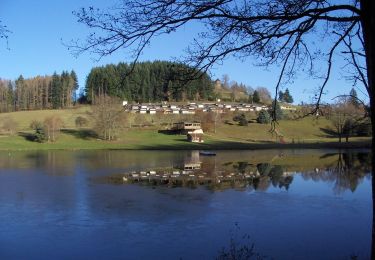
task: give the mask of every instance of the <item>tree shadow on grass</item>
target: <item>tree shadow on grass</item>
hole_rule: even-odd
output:
[[[140,144],[136,149],[147,150],[240,150],[247,149],[245,150],[268,149],[323,149],[327,148],[334,149],[361,148],[368,148],[372,145],[370,141],[361,141],[346,143],[331,142],[317,143],[291,143],[283,144],[275,142],[249,143],[244,142],[228,141],[209,141],[202,143],[193,143],[186,140],[180,139],[175,139],[175,142],[172,144]]]
[[[176,130],[158,130],[158,134],[159,133],[167,135],[177,135],[181,134],[180,131]]]
[[[85,140],[94,139],[98,138],[98,135],[93,130],[89,129],[62,129],[61,132],[67,134],[71,135],[77,138],[83,139]]]
[[[334,138],[338,136],[336,132],[337,131],[332,130],[334,129],[326,128],[320,128],[320,129],[325,135],[320,136],[323,137],[330,137]]]
[[[19,132],[18,135],[24,138],[25,140],[33,142],[35,141],[36,137],[34,133],[23,132]]]

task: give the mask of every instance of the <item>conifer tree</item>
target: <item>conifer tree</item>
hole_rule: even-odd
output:
[[[253,102],[255,103],[259,103],[260,102],[260,98],[259,94],[257,90],[255,90],[253,94]]]
[[[261,124],[266,124],[270,123],[270,116],[268,112],[264,110],[261,110],[259,113],[258,117],[257,118],[257,122]]]
[[[360,104],[359,103],[357,93],[355,89],[353,88],[352,88],[349,95],[350,95],[349,100],[349,101],[354,107],[358,108]]]
[[[55,72],[53,73],[51,84],[51,90],[52,106],[54,109],[59,108],[61,108],[61,95],[62,89],[60,76]]]
[[[293,101],[293,98],[290,93],[288,88],[286,88],[285,92],[283,94],[283,101],[287,103],[293,103],[294,99]]]

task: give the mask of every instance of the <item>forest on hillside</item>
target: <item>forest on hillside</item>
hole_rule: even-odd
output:
[[[152,62],[143,62],[137,63],[134,67],[130,64],[122,63],[115,65],[111,64],[106,66],[93,68],[87,77],[85,89],[86,97],[89,102],[94,102],[95,96],[107,95],[135,102],[155,102],[166,101],[207,100],[213,98],[213,83],[208,74],[199,72],[185,65],[178,63],[163,61],[156,61]]]
[[[64,71],[60,74],[55,73],[51,76],[38,76],[26,79],[21,74],[15,81],[0,79],[0,112],[8,112],[25,110],[29,110],[66,108],[73,106],[75,99],[75,94],[78,88],[78,82],[76,74],[73,70],[69,73],[68,71]]]

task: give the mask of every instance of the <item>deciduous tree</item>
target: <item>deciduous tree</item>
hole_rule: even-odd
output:
[[[272,102],[272,98],[270,93],[268,89],[264,87],[257,87],[256,91],[258,92],[259,96],[260,102],[264,104],[271,104]]]
[[[48,117],[44,120],[43,125],[44,131],[46,135],[46,138],[48,142],[55,142],[60,133],[60,131],[63,125],[63,121],[62,120],[59,116],[54,115],[49,117]]]
[[[361,121],[363,118],[363,111],[355,107],[350,101],[351,100],[342,96],[333,106],[332,104],[332,109],[330,113],[327,117],[332,123],[335,132],[339,139],[339,142],[341,142],[343,137],[345,136],[347,142],[350,136],[352,136],[356,127]]]
[[[116,139],[118,132],[118,130],[122,127],[123,123],[121,120],[123,111],[119,100],[105,95],[95,98],[96,102],[93,106],[92,116],[94,120],[94,129],[96,132],[102,139],[110,141]]]

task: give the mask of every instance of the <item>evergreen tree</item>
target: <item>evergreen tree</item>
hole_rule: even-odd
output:
[[[78,79],[76,74],[74,70],[72,70],[70,74],[70,76],[72,80],[73,84],[72,82],[73,88],[73,95],[72,97],[74,102],[76,102],[77,98],[77,92],[79,88]]]
[[[15,110],[14,103],[15,99],[14,94],[13,86],[10,80],[8,84],[7,97],[7,102],[8,112],[13,111]]]
[[[288,88],[286,88],[285,92],[283,94],[283,101],[287,103],[293,103],[294,99],[293,101],[293,98],[290,93]]]
[[[270,111],[273,118],[277,120],[281,120],[283,117],[283,112],[280,107],[279,102],[276,101],[276,105],[275,103],[275,99],[272,103],[271,111]]]
[[[278,100],[281,102],[285,101],[284,100],[284,93],[280,90],[278,93]]]
[[[360,102],[359,104],[357,93],[355,89],[353,88],[352,88],[349,95],[350,95],[349,97],[349,101],[354,107],[358,108],[360,106]]]
[[[52,106],[54,109],[59,108],[61,108],[61,96],[62,90],[61,77],[55,72],[53,73],[51,84],[51,88],[52,96],[51,94],[52,102]]]
[[[249,94],[248,97],[248,103],[251,103],[252,105],[253,101],[253,95]]]
[[[27,108],[27,101],[25,97],[25,81],[22,75],[21,74],[15,82],[16,86],[15,97],[16,101],[15,106],[17,111],[19,110],[23,110]]]
[[[253,94],[253,102],[255,103],[259,103],[260,102],[260,98],[259,94],[257,90],[255,90]]]
[[[205,73],[202,74],[183,64],[161,61],[145,62],[137,63],[132,71],[132,66],[125,63],[120,63],[117,65],[109,65],[102,67],[93,68],[87,78],[85,90],[88,100],[92,102],[95,96],[99,96],[106,94],[113,97],[124,98],[130,101],[143,102],[154,102],[166,100],[171,100],[180,101],[184,99],[195,100],[200,98],[206,100],[213,96],[213,84],[209,76]],[[191,75],[195,76],[191,80]],[[197,73],[200,77],[196,77]]]
[[[258,115],[257,120],[257,122],[261,124],[265,124],[270,123],[270,117],[269,113],[265,110],[261,110]]]

